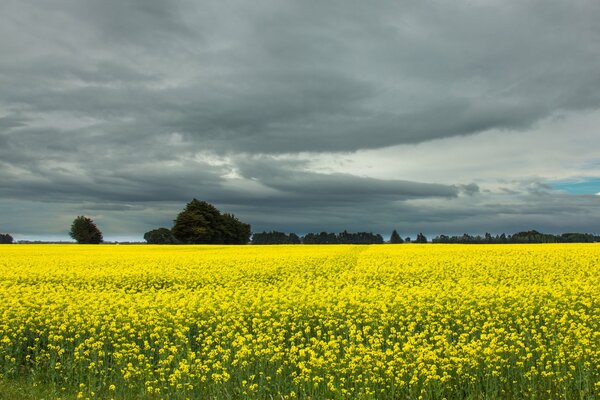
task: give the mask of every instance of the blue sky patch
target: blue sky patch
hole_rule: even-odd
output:
[[[560,181],[552,182],[551,187],[557,190],[563,191],[571,194],[584,195],[592,195],[600,193],[600,178],[585,178],[580,180]]]

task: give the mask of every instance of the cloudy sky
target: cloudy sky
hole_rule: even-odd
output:
[[[141,240],[143,233],[158,226],[170,227],[177,213],[194,197],[210,202],[252,224],[253,230],[313,231],[368,230],[388,235],[395,228],[404,236],[518,231],[531,228],[549,232],[579,231],[600,233],[600,2],[593,0],[352,1],[263,1],[71,0],[43,1],[3,0],[0,4],[0,232],[8,232],[18,239],[67,239],[71,221],[77,214],[92,217],[108,240]]]

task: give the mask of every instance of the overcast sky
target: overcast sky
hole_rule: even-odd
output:
[[[207,201],[251,224],[254,231],[277,229],[289,232],[364,230],[388,234],[395,228],[404,236],[518,231],[530,228],[548,232],[582,231],[600,233],[600,4],[597,0],[350,1],[267,1],[67,0],[45,1],[1,0],[0,5],[0,231],[21,239],[67,239],[71,222],[78,214],[92,217],[108,240],[141,240],[144,231],[163,226],[170,227],[175,216],[193,197]]]

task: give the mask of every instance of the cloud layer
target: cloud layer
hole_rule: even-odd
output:
[[[598,203],[594,178],[600,177],[600,153],[594,150],[600,113],[600,4],[595,2],[525,1],[414,2],[306,1],[93,1],[61,0],[51,4],[6,0],[0,4],[0,228],[23,236],[64,234],[76,214],[91,213],[104,223],[107,236],[138,238],[157,224],[166,225],[192,196],[211,201],[251,222],[256,229],[308,230],[369,229],[385,233],[397,226],[437,233],[535,228],[599,231],[593,224]],[[555,189],[551,181],[590,179],[589,193]]]

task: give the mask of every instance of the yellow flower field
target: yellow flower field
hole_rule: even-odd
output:
[[[2,380],[25,379],[60,388],[81,398],[266,399],[504,399],[508,398],[563,399],[592,399],[600,396],[600,245],[408,245],[348,246],[150,246],[16,245],[0,247],[0,373]]]

